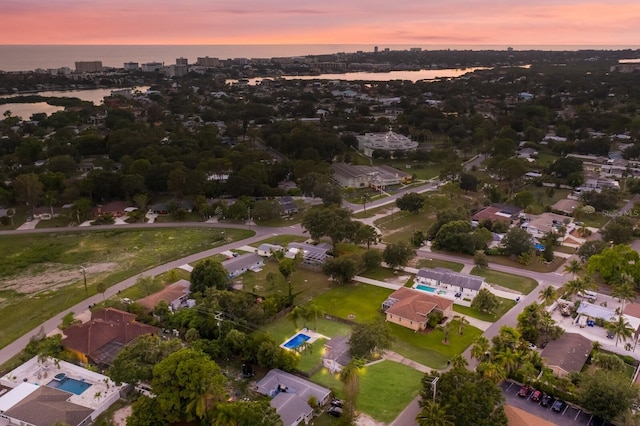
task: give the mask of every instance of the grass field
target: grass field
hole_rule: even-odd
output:
[[[167,229],[97,231],[51,234],[35,234],[0,237],[0,252],[4,254],[0,259],[0,348],[4,346],[63,310],[95,294],[98,282],[103,282],[109,286],[150,268],[179,258],[253,235],[253,231],[227,229],[222,241],[220,229],[204,229],[174,228]],[[87,288],[85,292],[82,272],[80,266],[86,267]]]
[[[430,259],[418,259],[416,267],[419,268],[438,268],[436,267],[446,268],[452,270],[456,272],[461,272],[464,266],[462,263],[444,260],[434,259],[428,258]]]
[[[446,344],[442,343],[444,339],[444,333],[441,329],[432,330],[427,333],[417,333],[410,329],[394,324],[389,324],[395,339],[392,346],[392,350],[399,353],[407,358],[432,368],[441,369],[447,367],[447,362],[455,355],[462,353],[483,331],[469,325],[465,325],[462,336],[458,334],[458,320],[451,320],[450,327],[449,342]]]
[[[315,298],[312,303],[322,308],[325,313],[342,318],[351,319],[360,323],[364,323],[373,321],[381,316],[380,311],[382,303],[392,292],[392,290],[359,283],[336,287]]]
[[[360,390],[357,402],[357,409],[386,424],[391,423],[398,415],[418,394],[421,388],[422,374],[407,366],[391,361],[385,360],[363,368],[360,377]],[[332,390],[339,398],[344,396],[342,385],[337,378],[324,368],[310,378],[315,382]]]
[[[456,312],[475,318],[485,321],[491,322],[495,322],[500,318],[507,312],[517,303],[513,300],[502,298],[498,298],[500,303],[494,314],[489,314],[481,311],[476,308],[472,307],[468,307],[460,305],[454,304],[452,309]]]
[[[304,324],[300,322],[298,325],[298,329],[295,328],[293,323],[285,317],[283,317],[266,325],[259,330],[268,333],[273,337],[275,342],[279,344],[284,343],[286,339],[292,337]],[[345,324],[327,320],[319,317],[315,324],[306,324],[309,328],[329,338],[341,335],[346,335],[350,333],[351,327]]]
[[[278,263],[274,260],[267,260],[261,271],[259,272],[248,271],[234,279],[234,283],[242,283],[243,290],[249,292],[266,297],[273,295],[287,295],[289,290],[288,285],[284,278],[280,273],[278,267]],[[292,286],[292,294],[298,293],[293,303],[301,304],[331,289],[335,285],[321,272],[316,272],[299,268],[291,274],[290,279]],[[270,273],[273,279],[270,283],[268,277]]]
[[[538,286],[538,282],[531,278],[510,274],[483,268],[474,267],[471,272],[471,274],[484,277],[488,283],[493,284],[519,292],[523,294],[528,294]]]
[[[398,277],[398,272],[394,270],[380,266],[378,266],[372,270],[362,273],[361,276],[372,279],[380,281],[384,281],[387,279],[394,279]],[[402,273],[403,276],[406,273]]]

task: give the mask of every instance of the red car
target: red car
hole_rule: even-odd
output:
[[[530,387],[527,385],[523,385],[525,386],[522,386],[518,393],[518,396],[523,398],[527,397],[530,391]]]
[[[542,397],[542,392],[538,390],[534,391],[530,399],[532,401],[539,402]]]

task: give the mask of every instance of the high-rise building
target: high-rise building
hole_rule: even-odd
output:
[[[188,60],[189,59],[180,57],[176,59],[176,65],[188,65]]]
[[[77,73],[85,73],[102,72],[103,70],[102,61],[75,61],[75,68]]]
[[[197,60],[196,64],[199,66],[206,67],[216,67],[220,66],[220,60],[217,58],[211,58],[207,56],[208,57],[198,57]]]
[[[124,69],[130,71],[134,71],[139,69],[139,63],[135,62],[126,62],[128,63],[124,63]]]

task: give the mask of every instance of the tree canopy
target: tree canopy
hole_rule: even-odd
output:
[[[196,265],[193,269],[190,276],[191,281],[190,292],[204,292],[204,290],[211,287],[222,290],[227,288],[229,284],[228,274],[220,262],[210,259],[206,259],[196,264]]]
[[[368,359],[375,352],[380,352],[390,348],[393,341],[390,328],[384,320],[379,320],[372,323],[357,324],[353,329],[349,340],[350,348],[349,352],[354,357]]]

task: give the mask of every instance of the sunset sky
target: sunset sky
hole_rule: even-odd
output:
[[[379,0],[224,0],[2,0],[0,38],[0,44],[326,44],[359,43],[438,45],[498,44],[503,45],[640,45],[640,0],[610,0],[598,2],[578,0],[449,0],[441,2],[422,0],[383,1]]]

